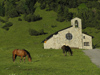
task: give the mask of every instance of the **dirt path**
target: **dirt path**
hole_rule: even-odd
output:
[[[98,49],[93,49],[91,50],[83,50],[84,53],[88,56],[89,56],[89,57],[94,64],[96,64],[100,69],[100,50]]]

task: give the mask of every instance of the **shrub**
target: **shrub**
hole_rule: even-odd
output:
[[[39,35],[39,32],[33,29],[29,29],[29,33],[32,37],[34,35],[35,36]]]
[[[44,3],[43,2],[40,6],[41,9],[45,9],[46,8],[46,4]]]
[[[18,21],[22,21],[22,19],[20,18],[18,18]]]
[[[5,23],[6,21],[0,18],[0,22]]]
[[[28,14],[29,15],[24,15],[24,20],[30,22],[32,22],[37,21],[42,19],[43,18],[39,16],[41,15]]]
[[[52,29],[53,28],[57,27],[57,25],[51,25]]]
[[[46,34],[42,28],[39,32],[39,36],[40,35]]]
[[[5,9],[3,5],[3,1],[1,4],[0,2],[0,16],[4,16],[5,14]]]
[[[65,20],[63,16],[60,16],[58,15],[56,20],[60,22],[66,21]]]
[[[9,30],[9,26],[10,27],[14,24],[11,22],[7,22],[2,28],[8,31]]]
[[[47,34],[47,32],[46,34],[42,28],[40,31],[38,31],[33,29],[29,29],[29,33],[31,36],[35,36]]]
[[[37,21],[42,19],[43,18],[39,16],[41,15],[34,15],[33,17],[33,21]]]
[[[30,22],[31,20],[29,18],[30,16],[26,14],[25,14],[23,18],[25,19],[23,20]]]

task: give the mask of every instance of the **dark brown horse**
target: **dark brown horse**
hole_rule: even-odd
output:
[[[71,56],[73,53],[70,47],[65,45],[64,45],[60,48],[62,49],[65,56],[67,55],[67,52],[70,52]]]
[[[13,63],[18,55],[19,56],[21,57],[21,62],[23,57],[24,57],[24,63],[25,61],[25,57],[27,56],[28,57],[28,61],[31,62],[32,59],[30,53],[24,49],[20,50],[21,49],[15,49],[15,51],[14,49],[12,53],[13,53],[12,59],[13,57]]]

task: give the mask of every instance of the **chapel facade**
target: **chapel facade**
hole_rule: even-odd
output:
[[[58,33],[51,35],[48,39],[47,37],[45,41],[44,39],[44,49],[62,49],[60,48],[64,45],[67,45],[71,47],[71,48],[86,49],[92,49],[92,36],[90,36],[86,34],[82,33],[82,22],[80,18],[77,17],[71,20],[71,27],[65,29],[57,32]]]

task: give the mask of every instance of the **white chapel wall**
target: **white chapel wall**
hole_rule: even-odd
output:
[[[92,49],[92,37],[88,35],[84,34],[83,33],[83,49]],[[88,45],[85,45],[84,43],[88,43]]]
[[[47,43],[44,43],[44,49],[51,49],[49,48],[55,49],[59,49],[63,46],[61,45],[67,45],[71,47],[82,49],[92,49],[92,37],[82,33],[82,28],[81,19],[77,18],[75,18],[71,20],[71,25],[73,26],[69,28],[58,32],[59,33],[55,35],[55,34],[49,39],[45,42]],[[72,39],[70,40],[67,39],[66,36],[67,33],[71,33],[72,35]],[[89,42],[89,46],[84,46],[84,44],[83,46],[84,42]],[[78,27],[75,27],[75,23],[76,19],[78,22]],[[85,39],[83,39],[83,36],[85,36]]]

